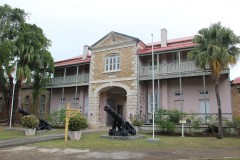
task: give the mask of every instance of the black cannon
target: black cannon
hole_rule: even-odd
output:
[[[128,136],[128,134],[135,135],[136,135],[136,131],[132,125],[127,121],[125,120],[116,112],[108,105],[107,104],[104,108],[104,112],[105,110],[113,119],[112,129],[109,129],[109,135],[118,136]],[[115,129],[118,128],[118,130]]]
[[[51,130],[52,128],[50,124],[45,120],[38,117],[39,121],[39,125],[37,129],[38,130],[45,130],[43,129]],[[30,115],[30,113],[26,111],[25,111],[22,109],[18,108],[18,113],[20,113],[24,115]]]

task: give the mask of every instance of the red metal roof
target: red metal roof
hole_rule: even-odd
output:
[[[193,36],[189,37],[187,37],[175,39],[169,40],[167,42],[167,47],[161,47],[161,43],[160,41],[156,42],[153,43],[154,47],[153,48],[154,48],[154,52],[166,51],[179,49],[188,48],[195,46],[196,44],[192,42]],[[138,54],[143,54],[150,53],[152,52],[152,43],[149,43],[145,49],[141,50],[138,51]]]
[[[58,67],[72,65],[83,63],[86,63],[91,61],[91,55],[90,52],[87,56],[87,58],[85,59],[82,58],[82,55],[70,58],[71,59],[61,60],[63,61],[58,61],[54,63],[54,67]]]
[[[231,84],[240,84],[240,77],[235,78],[234,80],[232,80]]]
[[[169,40],[167,42],[167,47],[161,47],[161,42],[159,41],[153,43],[154,47],[154,52],[168,51],[173,50],[187,48],[194,47],[196,44],[192,42],[192,40],[194,36],[191,36],[187,37],[181,38]],[[69,59],[64,60],[55,62],[54,65],[56,67],[58,67],[72,65],[83,63],[86,63],[91,61],[91,52],[89,52],[86,59],[83,60],[82,57],[82,55],[80,56],[73,57]],[[152,52],[152,43],[148,43],[150,44],[146,44],[145,48],[142,50],[138,50],[137,53],[140,54],[147,54]]]

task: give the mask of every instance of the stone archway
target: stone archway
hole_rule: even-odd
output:
[[[129,115],[131,115],[137,112],[137,90],[134,88],[131,89],[129,86],[122,83],[109,81],[109,83],[105,83],[101,85],[94,84],[90,85],[89,92],[89,109],[88,118],[89,126],[91,127],[106,126],[107,124],[106,125],[107,120],[106,119],[107,115],[103,108],[107,103],[107,99],[108,99],[112,100],[106,95],[110,95],[113,91],[120,89],[126,92],[125,93],[124,99],[125,98],[123,109],[123,117],[127,120],[129,120]],[[121,99],[120,102],[122,102]]]
[[[101,126],[111,125],[113,120],[112,119],[104,110],[104,106],[108,105],[115,111],[119,114],[125,119],[126,119],[126,106],[127,94],[126,90],[120,87],[113,86],[109,87],[111,86],[103,88],[99,92],[99,122]]]

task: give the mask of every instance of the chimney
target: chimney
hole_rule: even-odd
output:
[[[89,50],[89,46],[88,45],[84,45],[83,48],[83,55],[82,59],[85,60],[87,57]]]
[[[162,30],[161,28],[161,47],[167,47],[167,31],[164,27]]]

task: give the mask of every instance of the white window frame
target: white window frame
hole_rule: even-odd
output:
[[[41,95],[40,104],[39,110],[40,114],[43,114],[45,111],[46,97],[45,95]]]
[[[28,112],[30,108],[30,96],[28,95],[25,97],[25,101],[24,110]]]
[[[199,95],[204,95],[204,90],[199,90]],[[205,90],[205,95],[208,95],[209,93],[209,91],[207,90]]]
[[[115,53],[113,54],[109,54],[111,55],[106,56],[105,61],[105,67],[104,65],[105,69],[105,72],[113,72],[120,71],[120,55]]]
[[[182,94],[182,97],[184,94],[183,90],[182,93],[181,93],[179,92],[181,91],[175,91],[173,92],[174,96],[178,96],[176,97],[181,96],[181,94]]]
[[[149,94],[148,97],[148,101],[149,105],[148,109],[148,113],[152,113],[153,109],[153,94]],[[158,103],[157,94],[155,94],[155,100],[154,98],[155,102],[155,111],[157,111],[158,107]]]

